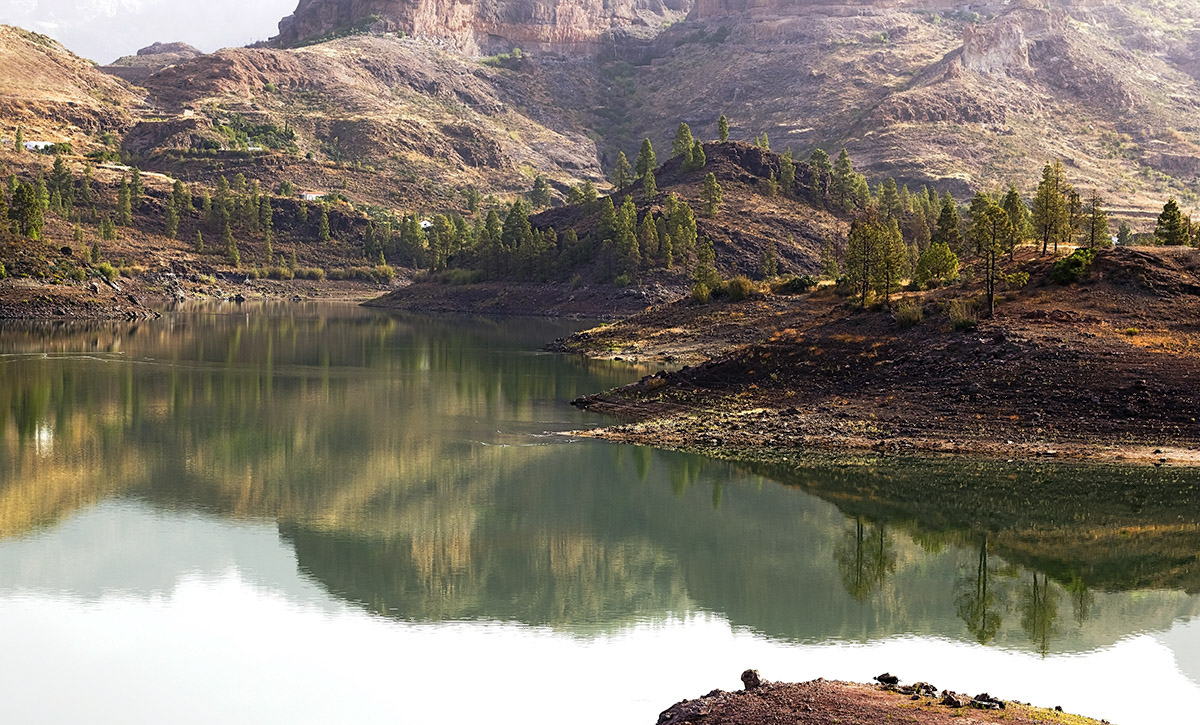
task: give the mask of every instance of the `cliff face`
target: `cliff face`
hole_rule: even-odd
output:
[[[289,46],[355,27],[403,33],[435,41],[468,54],[479,55],[520,47],[524,50],[564,54],[592,54],[601,47],[607,34],[613,31],[654,33],[665,24],[682,17],[690,8],[692,0],[301,0],[296,11],[280,23],[280,34],[271,41],[274,45]]]

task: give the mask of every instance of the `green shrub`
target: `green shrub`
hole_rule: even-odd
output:
[[[614,279],[614,285],[618,287],[628,287],[631,283],[631,278],[629,274],[622,274]]]
[[[1136,327],[1129,327],[1124,330],[1124,334],[1131,337],[1140,334],[1140,329]]]
[[[4,279],[8,276],[6,268],[4,264],[0,261],[0,279]]]
[[[100,262],[95,268],[98,273],[111,283],[118,277],[118,271],[110,262]]]
[[[785,295],[794,295],[803,294],[815,288],[818,283],[817,279],[811,275],[803,275],[801,276],[791,276],[778,281],[771,285],[771,291],[776,294]]]
[[[698,281],[692,288],[691,293],[692,300],[701,304],[706,304],[710,301],[712,293],[708,285]]]
[[[909,299],[904,299],[898,302],[893,314],[895,319],[901,326],[906,328],[915,326],[923,320],[923,307],[917,300]]]
[[[76,267],[70,271],[69,277],[76,282],[83,282],[86,278],[86,272],[82,268]],[[0,274],[0,278],[2,278],[3,274]],[[0,269],[2,269],[2,265],[0,265]]]
[[[1030,276],[1028,272],[1016,272],[1005,276],[1005,281],[1009,289],[1019,289],[1025,287],[1030,280]]]
[[[300,268],[295,271],[295,277],[299,279],[322,281],[326,279],[326,273],[324,269],[313,267],[306,267],[304,268]]]
[[[755,296],[761,293],[758,285],[745,276],[740,275],[734,277],[726,282],[723,287],[723,292],[731,301],[741,301]]]
[[[483,272],[476,270],[472,270],[457,268],[452,268],[437,273],[425,275],[421,281],[426,281],[438,284],[454,286],[461,286],[475,284],[479,282],[483,279]]]
[[[291,280],[295,277],[295,273],[289,268],[285,266],[276,266],[266,270],[266,274],[269,279],[276,280]]]
[[[1051,272],[1051,280],[1064,285],[1080,282],[1090,274],[1090,269],[1095,257],[1095,250],[1080,247],[1067,257],[1055,263]]]
[[[956,299],[949,302],[948,312],[948,316],[952,326],[956,330],[963,331],[975,329],[978,325],[978,315],[974,303],[970,300],[960,299]]]

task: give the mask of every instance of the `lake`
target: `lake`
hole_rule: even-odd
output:
[[[1129,724],[1192,720],[1200,709],[1200,535],[1195,512],[1161,492],[1200,490],[1188,472],[931,461],[806,459],[793,465],[749,466],[559,435],[606,422],[567,405],[576,396],[633,381],[655,369],[541,353],[544,344],[581,323],[396,316],[343,304],[277,304],[191,306],[143,323],[9,324],[0,328],[0,696],[7,723],[609,722],[652,723],[669,704],[718,688],[735,689],[748,666],[777,681],[828,677],[864,681],[885,671],[947,688],[1023,700]]]

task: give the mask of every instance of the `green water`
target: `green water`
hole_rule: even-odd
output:
[[[829,676],[863,680],[888,669],[946,686],[1059,705],[1119,722],[1154,722],[1200,706],[1200,629],[1189,620],[1200,611],[1200,532],[1193,509],[1194,477],[1175,471],[882,461],[826,461],[751,467],[558,435],[605,422],[566,405],[575,396],[632,381],[654,369],[540,353],[542,344],[579,326],[574,323],[390,316],[345,305],[279,305],[197,307],[142,324],[12,325],[0,329],[0,698],[20,722],[349,722],[396,719],[398,697],[412,721],[468,722],[520,697],[534,668],[549,685],[537,705],[521,702],[525,722],[549,721],[584,698],[609,697],[608,709],[579,715],[651,722],[669,703],[719,687],[734,688],[741,669],[755,665],[774,680]],[[1150,709],[1097,675],[1114,669],[1169,696]],[[461,698],[463,681],[488,702],[445,715],[444,702]],[[71,699],[55,696],[65,681],[79,689]]]

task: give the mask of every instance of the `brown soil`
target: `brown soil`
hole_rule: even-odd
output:
[[[680,702],[661,714],[657,725],[684,725],[688,723],[711,725],[765,725],[771,723],[873,725],[890,721],[919,723],[926,725],[957,723],[1015,723],[1024,724],[1047,723],[1083,725],[1103,722],[1013,702],[1001,702],[984,693],[974,696],[940,692],[924,682],[912,687],[873,686],[819,679],[811,682],[795,684],[763,683],[760,687],[734,692],[715,690],[702,698]]]
[[[948,300],[974,292],[960,288],[913,296],[924,307],[924,321],[904,329],[887,310],[859,311],[828,289],[787,302],[747,303],[724,310],[727,325],[706,324],[707,309],[680,303],[667,312],[659,309],[607,329],[584,333],[565,344],[569,348],[606,356],[617,337],[645,358],[679,357],[710,343],[717,354],[711,361],[673,373],[662,372],[631,386],[577,401],[579,406],[637,421],[587,434],[617,440],[711,452],[753,449],[870,449],[889,452],[967,453],[998,457],[1069,457],[1200,465],[1200,428],[1195,417],[1200,398],[1200,285],[1196,273],[1200,258],[1195,250],[1119,249],[1101,253],[1086,284],[1062,287],[1047,280],[1051,261],[1027,249],[1018,262],[1034,279],[1027,288],[1009,293],[993,318],[968,331],[953,331],[944,310]],[[738,318],[747,323],[731,329],[757,341],[739,347],[728,326]],[[683,334],[663,335],[665,325],[686,330]]]

